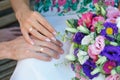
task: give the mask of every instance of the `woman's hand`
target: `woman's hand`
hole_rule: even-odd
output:
[[[32,38],[35,43],[35,45],[31,45],[27,43],[26,42],[23,37],[20,37],[16,39],[11,41],[7,42],[4,43],[4,42],[0,44],[0,54],[1,52],[0,57],[1,59],[6,58],[10,59],[19,60],[29,58],[34,58],[45,61],[49,61],[53,58],[58,59],[63,52],[63,51],[60,44],[62,44],[58,41],[57,40],[57,44],[49,42],[43,41],[42,41],[35,39]]]
[[[46,21],[48,20],[46,20],[37,12],[32,11],[28,9],[29,10],[18,11],[16,12],[16,16],[20,24],[21,32],[22,32],[24,37],[26,41],[32,44],[33,44],[35,43],[31,40],[30,35],[30,34],[38,39],[43,41],[47,41],[50,42],[52,40],[56,41],[55,34],[56,36],[56,30],[55,32],[54,27],[53,29],[51,25],[50,27],[50,24]],[[23,11],[27,11],[25,12],[23,14]]]
[[[0,29],[0,42],[13,40],[14,39],[17,37],[22,35],[22,34],[19,27],[9,27],[11,28]]]

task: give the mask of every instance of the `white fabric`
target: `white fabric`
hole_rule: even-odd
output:
[[[69,45],[68,43],[64,43],[64,47],[63,48],[65,51],[64,55],[62,55],[60,59],[56,60],[54,59],[50,62],[46,62],[35,59],[29,59],[18,61],[16,68],[10,80],[71,80],[72,77],[74,77],[74,73],[71,69],[69,64],[66,65],[62,63],[66,62],[66,59],[64,58],[67,53],[68,55]],[[64,33],[64,30],[66,26],[66,22],[65,24],[66,19],[73,18],[71,17],[76,18],[78,17],[76,15],[72,15],[70,16],[53,16],[45,18],[53,25],[56,30],[62,33]],[[56,67],[55,64],[58,64]]]

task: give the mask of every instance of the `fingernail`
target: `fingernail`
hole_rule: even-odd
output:
[[[52,37],[51,39],[55,41],[56,41],[56,38]]]
[[[40,48],[40,51],[43,51],[43,48]]]
[[[35,42],[31,41],[31,44],[34,45],[34,43]]]
[[[52,33],[55,35],[57,35],[57,33],[55,32]]]
[[[47,38],[46,40],[45,38],[45,41],[50,42],[51,40]]]

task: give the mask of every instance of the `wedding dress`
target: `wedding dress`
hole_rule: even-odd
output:
[[[71,80],[71,78],[75,76],[74,72],[72,71],[70,66],[68,62],[66,65],[67,59],[66,61],[65,56],[67,53],[68,55],[70,45],[67,41],[66,43],[62,43],[64,44],[63,48],[65,53],[64,54],[64,55],[61,55],[60,59],[56,60],[54,59],[50,62],[46,62],[35,59],[27,59],[19,61],[18,62],[14,72],[13,75],[12,75],[10,80]],[[59,32],[64,33],[64,32],[66,25],[65,21],[70,18],[77,18],[77,16],[75,15],[70,16],[70,15],[68,16],[56,16],[46,17],[46,18],[53,27]]]

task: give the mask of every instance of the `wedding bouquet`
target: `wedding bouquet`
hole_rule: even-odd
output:
[[[106,7],[104,6],[100,6],[97,4],[95,4],[95,6],[96,12],[91,12],[83,13],[80,17],[79,15],[79,19],[73,19],[67,20],[68,27],[66,28],[67,38],[71,40],[71,44],[70,53],[65,57],[70,61],[72,70],[75,72],[76,76],[71,80],[120,80],[120,12],[118,9],[118,8],[110,6]]]

